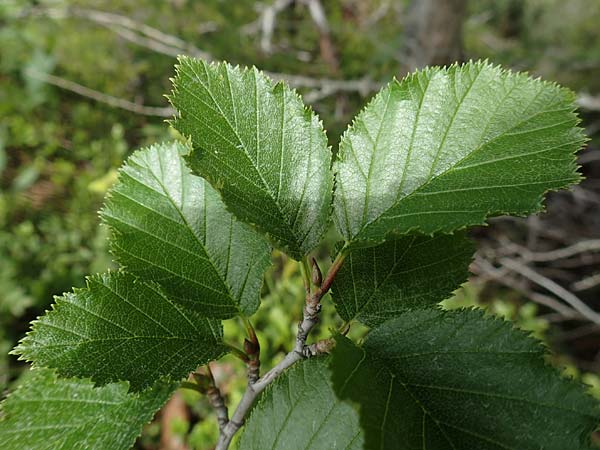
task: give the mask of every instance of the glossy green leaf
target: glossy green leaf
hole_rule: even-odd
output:
[[[384,88],[356,118],[341,140],[339,158],[333,167],[336,174],[335,220],[338,228],[348,241],[381,242],[391,232],[419,231],[425,233],[448,232],[484,222],[487,217],[502,214],[522,215],[540,211],[545,191],[567,187],[579,180],[574,155],[584,141],[582,130],[578,128],[573,93],[556,85],[513,73],[483,62],[470,63],[460,66],[425,69],[409,76],[400,82],[394,81]]]
[[[129,381],[133,390],[138,390],[151,386],[163,376],[179,381],[198,366],[221,356],[225,351],[220,323],[203,317],[178,305],[166,296],[157,285],[136,280],[129,274],[119,272],[89,277],[87,288],[75,290],[57,298],[52,310],[33,322],[32,329],[13,352],[38,366],[56,368],[61,376],[89,377],[99,385],[122,380]]]
[[[91,381],[74,379],[57,379],[52,370],[40,369],[29,374],[26,381],[0,405],[0,442],[2,450],[106,450],[125,450],[130,449],[141,432],[143,425],[149,422],[170,396],[175,386],[170,384],[162,383],[139,394],[130,394],[126,383],[111,384],[96,389]]]
[[[191,137],[193,150],[188,160],[193,171],[208,180],[221,194],[228,208],[241,220],[253,225],[268,235],[274,244],[297,260],[317,245],[329,222],[333,182],[330,166],[331,155],[322,126],[315,114],[304,106],[298,94],[282,83],[275,83],[255,68],[244,69],[224,63],[212,64],[181,56],[170,99],[179,114],[173,125],[183,134]]]
[[[208,317],[228,318],[237,314],[250,315],[259,307],[259,297],[264,272],[270,263],[270,247],[264,239],[247,225],[239,223],[226,210],[217,192],[204,180],[191,174],[180,155],[186,150],[182,144],[170,143],[150,147],[135,153],[121,170],[118,183],[111,191],[101,215],[114,232],[110,243],[113,253],[126,270],[146,280],[158,282],[171,299]]]
[[[482,312],[475,310],[447,312],[435,309],[410,312],[384,323],[369,334],[362,347],[358,347],[345,338],[339,337],[333,353],[332,366],[334,386],[338,395],[359,405],[362,426],[365,431],[366,449],[422,450],[476,449],[563,450],[589,449],[589,435],[600,422],[600,409],[598,403],[585,393],[583,387],[560,376],[558,371],[545,364],[543,346],[505,321],[484,317]]]
[[[239,450],[262,450],[266,449],[289,450],[330,450],[335,449],[358,450],[363,448],[363,438],[357,414],[350,405],[337,399],[330,381],[331,376],[328,367],[328,358],[315,358],[299,362],[278,378],[263,394],[259,402],[252,411],[239,442]]]
[[[338,312],[345,321],[358,320],[369,326],[374,326],[407,310],[430,306],[445,299],[467,279],[469,266],[474,252],[474,245],[465,237],[464,233],[460,232],[455,235],[437,235],[433,237],[418,235],[411,235],[388,241],[378,246],[360,249],[351,252],[346,258],[334,281],[332,288],[332,297]]]

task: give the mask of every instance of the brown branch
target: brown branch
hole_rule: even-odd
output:
[[[346,255],[345,249],[342,249],[331,266],[321,286],[312,293],[307,289],[305,305],[303,311],[303,319],[298,325],[298,331],[294,348],[285,356],[283,360],[261,378],[253,382],[249,381],[246,391],[228,423],[220,433],[216,450],[227,450],[233,437],[243,424],[247,413],[260,393],[275,379],[288,368],[302,359],[316,355],[331,349],[333,342],[328,340],[323,341],[307,346],[306,342],[308,335],[318,321],[318,315],[321,308],[320,301],[330,288],[337,273],[342,265]]]
[[[215,411],[216,413],[220,431],[223,430],[229,421],[228,410],[220,390],[217,386],[215,379],[209,364],[207,364],[207,373],[209,381],[209,385],[206,392],[209,402]]]

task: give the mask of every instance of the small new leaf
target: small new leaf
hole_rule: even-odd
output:
[[[141,432],[142,428],[164,404],[174,390],[175,384],[159,383],[154,387],[139,394],[128,393],[127,383],[111,384],[97,388],[89,380],[67,379],[57,378],[51,369],[38,369],[27,375],[25,381],[0,406],[0,441],[3,450],[21,450],[25,449],[46,450],[82,450],[99,449],[122,450],[130,449]]]
[[[574,93],[559,86],[510,72],[482,61],[446,68],[429,68],[410,75],[400,82],[394,81],[384,88],[356,118],[341,140],[338,160],[334,166],[336,177],[335,222],[347,241],[382,242],[389,233],[416,230],[426,234],[451,231],[483,223],[487,217],[502,214],[524,215],[540,211],[545,191],[567,187],[579,180],[574,153],[583,145],[584,137],[575,114]]]
[[[251,315],[258,308],[260,290],[265,269],[270,263],[270,247],[263,237],[246,225],[238,222],[225,208],[218,194],[207,182],[191,173],[180,155],[187,150],[182,144],[169,143],[150,147],[134,153],[121,170],[118,182],[112,190],[101,213],[102,219],[112,228],[111,248],[118,261],[130,272],[145,280],[158,282],[169,297],[207,317],[228,318],[238,314]]]
[[[369,326],[374,326],[386,320],[399,315],[407,310],[428,307],[445,299],[467,279],[469,266],[474,252],[474,245],[468,240],[463,232],[458,232],[454,235],[437,235],[433,237],[418,235],[411,235],[394,239],[374,247],[357,249],[348,255],[342,267],[337,274],[332,287],[332,297],[338,312],[345,321],[358,320]]]
[[[365,448],[404,450],[422,449],[435,450],[461,449],[578,450],[589,449],[591,433],[600,421],[600,412],[597,402],[585,393],[582,386],[561,377],[558,371],[546,365],[542,346],[506,321],[484,317],[482,312],[474,310],[446,312],[437,309],[408,312],[371,331],[362,347],[358,347],[346,338],[338,337],[332,358],[333,381],[338,397],[359,404],[361,425],[365,433]]]
[[[350,406],[336,398],[330,379],[329,358],[321,357],[302,361],[286,371],[263,393],[259,402],[252,411],[239,442],[239,450],[262,450],[267,449],[290,450],[306,449],[315,450],[326,450],[337,449],[358,450],[363,448],[363,437],[357,413]]]
[[[298,94],[282,83],[275,83],[256,69],[243,69],[224,63],[213,64],[181,56],[170,100],[180,114],[172,125],[183,134],[190,137],[194,149],[187,159],[193,171],[208,180],[221,194],[226,205],[240,220],[252,224],[267,235],[275,245],[298,260],[318,244],[329,222],[333,184],[333,176],[330,170],[331,155],[323,129],[316,115],[304,106]]]
[[[205,318],[175,303],[162,292],[158,285],[137,280],[131,275],[120,272],[89,277],[87,288],[75,290],[57,298],[52,310],[33,322],[32,329],[13,352],[36,365],[55,368],[61,376],[89,377],[99,385],[124,380],[130,382],[131,389],[137,391],[153,385],[158,380],[165,376],[178,381],[200,365],[219,357],[226,351],[222,341],[222,330],[219,322]]]

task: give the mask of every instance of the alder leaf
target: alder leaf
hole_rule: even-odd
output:
[[[169,299],[156,284],[139,281],[129,274],[119,272],[88,277],[88,286],[57,298],[52,310],[33,322],[32,329],[13,352],[38,366],[56,368],[59,374],[66,377],[88,377],[100,385],[123,380],[130,382],[131,389],[137,391],[153,385],[158,380],[164,376],[178,381],[200,365],[217,358],[225,353],[220,322],[200,316],[196,313],[186,309]]]
[[[26,380],[0,405],[0,441],[3,450],[21,450],[25,449],[46,450],[84,450],[97,449],[126,450],[131,448],[145,425],[163,405],[174,391],[175,384],[162,383],[139,394],[130,394],[126,383],[110,384],[96,389],[91,381],[86,380],[57,378],[51,369],[39,369],[26,376]]]
[[[331,365],[336,393],[342,398],[358,404],[367,448],[404,450],[423,449],[433,450],[464,449],[494,450],[503,449],[536,450],[566,450],[589,449],[590,434],[600,422],[600,409],[598,403],[585,393],[582,386],[561,377],[558,371],[545,365],[543,346],[505,321],[484,317],[482,312],[475,310],[447,312],[436,309],[408,312],[371,331],[362,347],[358,347],[346,338],[338,337]]]
[[[169,143],[149,147],[133,154],[121,170],[118,182],[112,190],[101,213],[102,217],[114,232],[111,241],[112,252],[125,269],[145,280],[158,282],[169,297],[207,317],[228,318],[238,315],[251,315],[259,306],[259,297],[264,272],[270,263],[270,247],[264,238],[246,225],[238,222],[226,210],[218,194],[206,181],[190,173],[180,154],[187,150],[182,144]]]
[[[405,233],[412,230],[424,233],[447,232],[483,223],[487,217],[503,214],[524,215],[540,211],[544,192],[570,186],[579,180],[574,153],[581,148],[584,138],[575,113],[574,94],[565,88],[504,70],[485,62],[469,63],[460,66],[454,65],[447,69],[435,67],[414,73],[400,82],[394,81],[384,88],[356,118],[341,140],[338,161],[333,165],[336,175],[335,222],[347,241],[382,242],[390,232]]]
[[[449,297],[468,278],[468,269],[475,247],[462,231],[455,235],[437,235],[433,237],[418,235],[411,235],[388,241],[375,247],[363,248],[351,251],[335,278],[332,288],[332,297],[339,315],[346,321],[358,320],[369,326],[374,326],[411,309],[428,307]]]
[[[208,180],[221,194],[226,205],[240,220],[252,224],[267,235],[275,245],[298,260],[318,244],[329,222],[333,184],[333,176],[330,170],[331,155],[322,126],[316,115],[304,105],[298,94],[282,83],[275,83],[255,68],[249,69],[233,67],[226,63],[210,63],[186,57],[180,57],[170,100],[180,115],[173,123],[174,127],[186,136],[191,137],[193,150],[187,159],[193,171]]]
[[[358,450],[363,448],[363,436],[360,428],[358,416],[351,406],[336,398],[330,379],[329,360],[326,356],[302,361],[289,369],[269,386],[250,415],[239,441],[239,450],[262,450],[266,449],[289,450],[328,450],[335,449]]]

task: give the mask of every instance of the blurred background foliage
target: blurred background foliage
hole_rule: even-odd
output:
[[[16,379],[24,367],[6,354],[27,331],[29,322],[49,307],[53,296],[85,283],[84,276],[112,266],[106,246],[106,229],[99,225],[97,211],[123,160],[139,146],[175,137],[163,120],[170,115],[164,95],[169,91],[175,55],[184,52],[245,65],[255,65],[266,71],[302,77],[294,82],[323,120],[333,148],[348,122],[372,94],[374,87],[419,65],[444,61],[455,53],[459,59],[483,58],[564,84],[580,94],[583,124],[592,140],[581,156],[586,182],[575,192],[552,196],[547,216],[526,220],[501,220],[474,234],[484,248],[474,266],[474,277],[445,307],[484,307],[491,313],[510,318],[548,344],[554,351],[553,361],[570,376],[580,377],[599,397],[599,326],[576,316],[561,315],[542,300],[553,295],[497,265],[498,256],[554,251],[582,240],[600,239],[600,96],[600,0],[424,0],[420,2],[373,0],[290,1],[212,0],[2,0],[0,10],[0,393]],[[297,264],[278,254],[266,278],[263,305],[254,320],[261,342],[265,369],[277,361],[293,340],[304,294]],[[139,448],[210,449],[216,437],[216,423],[207,403],[193,392],[184,392],[168,406],[175,410],[149,425],[137,444]],[[566,288],[600,273],[598,256],[585,248],[572,259],[530,264],[554,282]],[[427,56],[427,44],[446,28],[427,23],[427,6],[433,4],[439,21],[444,2],[451,10],[449,19],[459,34],[445,55]],[[239,398],[244,381],[240,364],[229,356],[212,369],[233,403]],[[591,281],[577,295],[591,307],[598,307],[599,282]],[[322,336],[340,323],[330,302],[326,302],[323,323],[317,334]],[[242,341],[242,327],[232,322],[225,327],[231,341]],[[339,89],[330,80],[357,80],[357,85]],[[350,331],[358,337],[365,330],[355,327]],[[326,252],[320,255],[325,266]]]

